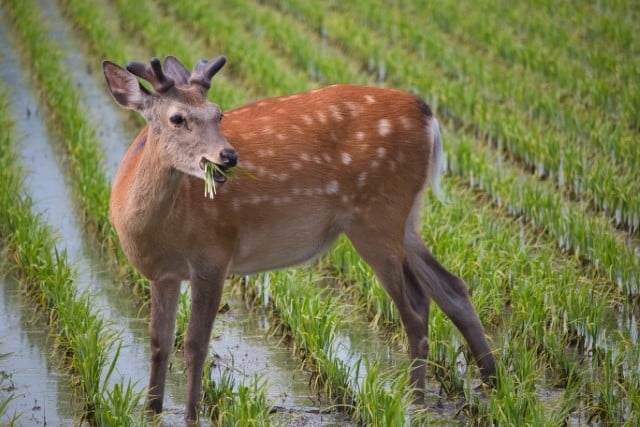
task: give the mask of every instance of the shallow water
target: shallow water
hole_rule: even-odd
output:
[[[68,375],[56,366],[50,366],[56,363],[48,358],[52,338],[48,336],[48,329],[42,320],[33,321],[34,312],[31,307],[25,305],[24,299],[19,293],[17,283],[10,278],[0,279],[0,353],[10,353],[6,359],[0,360],[0,376],[4,378],[0,386],[0,401],[13,394],[14,398],[10,403],[5,418],[0,418],[0,425],[3,425],[15,414],[20,416],[18,425],[72,425],[80,408],[75,408],[71,405],[74,401]]]

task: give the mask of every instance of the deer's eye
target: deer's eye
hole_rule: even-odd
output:
[[[170,117],[170,122],[175,125],[177,126],[182,125],[185,121],[185,119],[183,115],[179,114],[175,114]]]

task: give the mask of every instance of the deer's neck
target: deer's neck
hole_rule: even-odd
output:
[[[161,151],[150,145],[154,143],[149,140],[146,127],[139,135],[129,149],[122,162],[115,179],[111,198],[110,211],[111,220],[121,239],[135,238],[149,234],[162,233],[165,223],[174,217],[173,210],[183,174],[173,169],[161,155]]]

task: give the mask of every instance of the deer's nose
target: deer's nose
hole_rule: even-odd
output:
[[[221,151],[220,156],[223,165],[229,167],[234,167],[237,163],[238,159],[238,155],[236,151],[233,149],[226,148]]]

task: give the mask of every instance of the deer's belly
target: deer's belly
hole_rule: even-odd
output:
[[[333,243],[341,231],[334,228],[320,232],[299,227],[292,227],[286,233],[278,234],[269,233],[249,236],[239,245],[230,267],[230,273],[243,275],[284,268],[305,262],[325,252]]]

